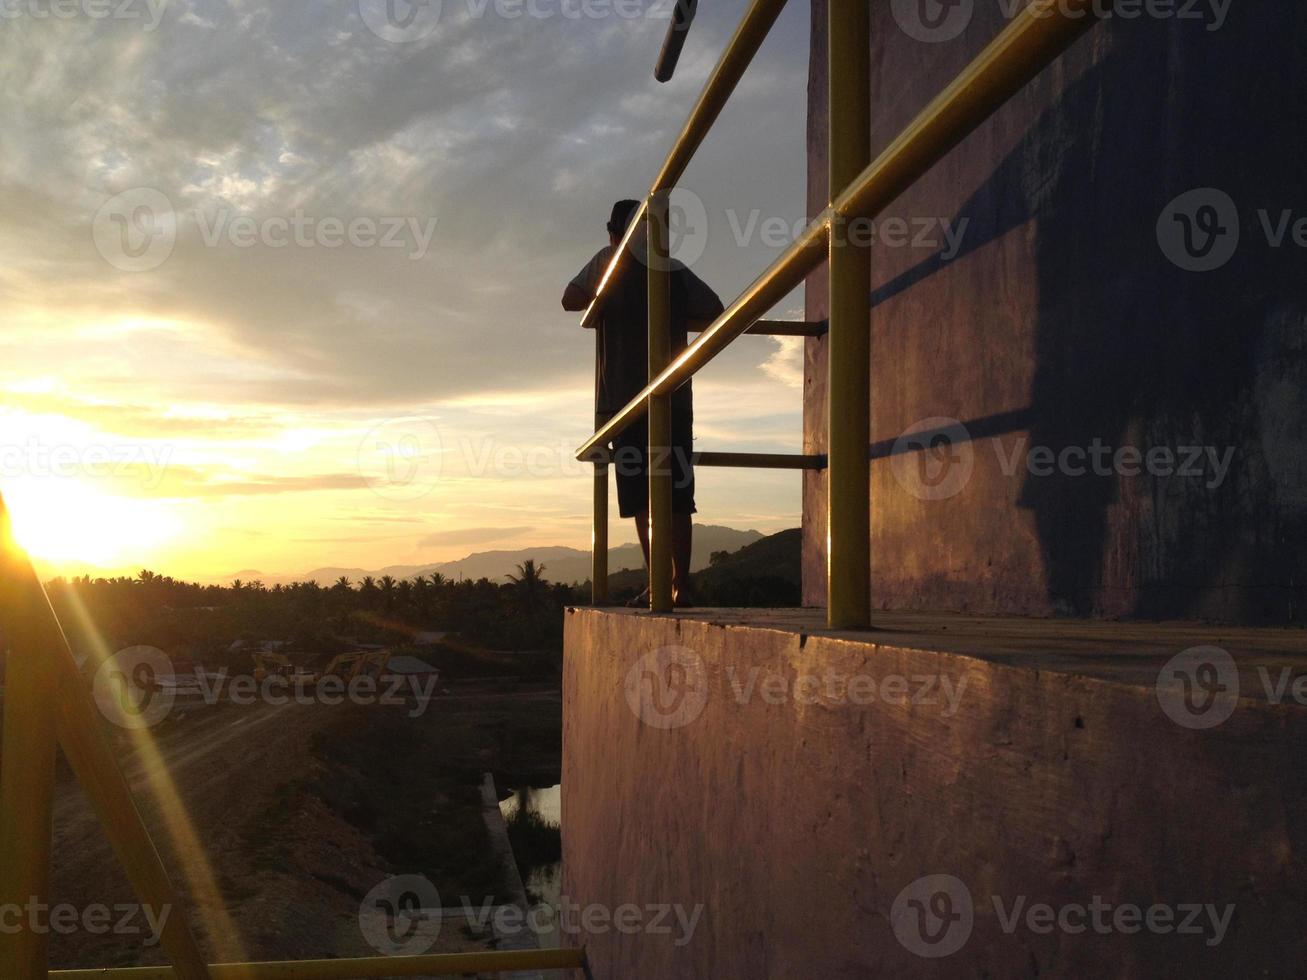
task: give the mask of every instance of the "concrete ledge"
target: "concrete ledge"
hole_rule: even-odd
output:
[[[812,613],[704,612],[662,616],[573,609],[566,622],[563,791],[565,895],[580,906],[679,908],[685,923],[703,906],[692,931],[668,914],[669,934],[649,929],[589,928],[571,940],[586,943],[596,978],[956,976],[1281,976],[1306,954],[1303,860],[1307,826],[1302,759],[1307,748],[1307,709],[1292,701],[1292,680],[1303,673],[1301,633],[1120,626],[1088,637],[1073,624],[1012,620],[900,622],[874,635],[811,632]],[[1198,727],[1157,691],[1158,669],[1186,647],[1218,643],[1233,653],[1239,694],[1194,688],[1192,698],[1212,701],[1219,723]],[[1290,685],[1279,705],[1263,694],[1257,666]]]

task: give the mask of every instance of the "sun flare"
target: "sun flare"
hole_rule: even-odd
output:
[[[85,563],[91,565],[108,565],[132,561],[167,542],[178,532],[178,521],[160,503],[110,495],[82,480],[52,479],[15,480],[1,488],[12,519],[15,537],[34,560],[52,563]]]

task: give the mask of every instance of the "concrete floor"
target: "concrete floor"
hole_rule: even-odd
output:
[[[1154,686],[1160,668],[1179,652],[1198,646],[1216,646],[1229,652],[1240,670],[1241,690],[1248,696],[1266,697],[1261,668],[1277,679],[1286,667],[1291,679],[1307,674],[1307,628],[1234,627],[1185,622],[1141,622],[977,616],[964,614],[884,611],[874,613],[872,630],[852,632],[827,630],[824,609],[723,609],[685,609],[664,617],[706,623],[722,627],[774,630],[804,636],[822,636],[887,646],[962,654],[991,662],[1084,676],[1139,686]],[[654,614],[639,610],[611,609],[614,614],[650,617]]]

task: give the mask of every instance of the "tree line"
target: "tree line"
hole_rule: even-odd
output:
[[[150,645],[218,666],[231,662],[247,667],[248,650],[265,641],[278,641],[299,652],[330,654],[368,643],[405,644],[424,631],[448,631],[467,643],[500,650],[560,650],[564,607],[585,600],[589,590],[548,582],[544,566],[527,559],[507,582],[452,580],[439,573],[406,579],[367,576],[356,582],[342,577],[328,587],[312,581],[267,585],[262,582],[236,580],[227,585],[202,585],[143,570],[135,577],[57,579],[46,585],[51,601],[75,649],[91,652],[99,645],[114,650],[133,645]]]

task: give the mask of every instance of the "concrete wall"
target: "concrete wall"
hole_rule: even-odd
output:
[[[1271,248],[1259,210],[1277,227],[1286,208],[1307,218],[1304,177],[1307,10],[1299,3],[1235,3],[1220,17],[1205,3],[1171,5],[1201,18],[1118,18],[1100,25],[899,200],[885,216],[968,223],[959,253],[947,260],[939,247],[875,247],[873,258],[873,600],[878,607],[1143,617],[1211,617],[1240,622],[1301,622],[1307,583],[1307,251],[1291,242]],[[913,39],[898,24],[914,3],[872,3],[873,150],[879,150],[1004,24],[1001,0],[963,0],[972,20],[957,38],[933,44]],[[1215,272],[1186,272],[1164,255],[1156,229],[1171,201],[1194,188],[1217,188],[1229,197],[1241,239],[1233,257]],[[1176,452],[1181,467],[1192,445],[1231,455],[1225,478],[1209,456],[1195,475],[1173,474],[1160,454],[1150,475],[1032,475],[1026,464],[1029,449],[1086,450],[1095,446]],[[824,36],[825,2],[814,0],[810,135],[810,205],[814,214],[826,203]],[[825,478],[811,473],[805,482],[805,602],[824,604]],[[807,350],[806,451],[824,451],[825,343],[811,340]],[[921,451],[922,438],[893,448],[903,433],[932,418],[962,422],[951,450]],[[825,270],[808,283],[808,316],[826,315]]]
[[[919,977],[1209,977],[1298,975],[1306,950],[1303,864],[1307,834],[1302,756],[1307,743],[1305,711],[1243,702],[1221,727],[1198,732],[1167,723],[1150,688],[909,648],[657,617],[577,609],[566,622],[563,798],[564,892],[573,903],[600,910],[571,942],[586,944],[597,980]],[[1201,934],[1038,931],[1024,918],[1008,933],[994,903],[1007,914],[1021,901],[1060,909],[1094,903],[1234,905],[1227,932]],[[705,906],[691,937],[604,926],[603,909]],[[942,880],[922,877],[948,874],[955,913],[972,912],[944,934],[960,947],[942,959],[918,954],[942,950],[922,940],[913,899],[932,905]],[[796,697],[798,677],[864,677],[878,697],[870,703]],[[679,707],[649,672],[685,689]],[[905,678],[912,703],[893,703],[895,678]],[[920,678],[934,678],[934,704],[923,698]],[[951,703],[938,695],[946,678],[957,696]],[[666,672],[668,656],[680,657],[680,671]]]

